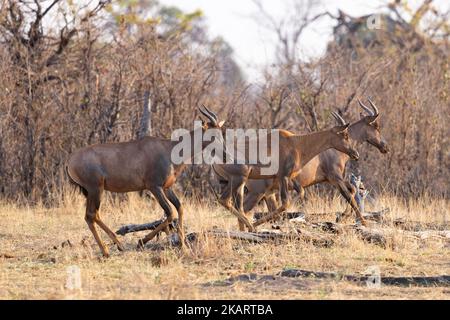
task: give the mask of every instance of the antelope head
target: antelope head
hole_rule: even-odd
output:
[[[331,143],[334,148],[340,151],[349,155],[352,160],[359,160],[359,153],[351,146],[348,129],[349,125],[339,114],[333,111],[332,114],[337,121],[338,125],[334,127],[330,130],[332,134]]]
[[[223,125],[226,122],[223,120],[219,121],[217,115],[209,109],[204,105],[201,105],[203,106],[199,108],[200,113],[207,119],[206,121],[202,119],[201,118],[202,124],[202,130],[204,134],[208,129],[215,129],[220,130],[221,136],[220,134],[219,140],[223,145],[222,159],[225,163],[227,160],[227,151],[225,145],[224,139],[225,133],[225,129]]]
[[[371,108],[364,104],[358,99],[359,106],[366,112],[361,114],[361,119],[360,121],[361,125],[359,128],[359,135],[361,140],[366,142],[376,147],[380,152],[384,154],[388,152],[389,148],[384,138],[382,137],[378,120],[379,116],[379,110],[369,97],[368,100]]]
[[[202,105],[199,109],[202,115],[206,117],[207,121],[202,120],[202,130],[205,131],[209,129],[220,129],[222,128],[225,121],[224,120],[220,121],[218,119],[217,115],[206,107],[206,106]]]

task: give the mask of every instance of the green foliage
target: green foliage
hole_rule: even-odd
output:
[[[190,13],[185,13],[177,7],[173,6],[164,6],[159,10],[159,14],[163,24],[165,24],[173,30],[180,30],[184,31],[191,30],[193,25],[199,18],[203,17],[203,12],[199,9],[194,11]]]
[[[148,0],[144,1],[134,0],[121,0],[108,5],[105,10],[110,14],[117,25],[148,25],[159,24],[164,26],[168,33],[190,31],[197,20],[203,16],[203,12],[199,9],[192,12],[186,13],[177,7],[175,6],[159,6],[156,1]],[[156,9],[156,13],[148,14],[152,9]]]

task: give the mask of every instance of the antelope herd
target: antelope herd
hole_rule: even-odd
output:
[[[259,225],[275,219],[289,207],[289,189],[293,188],[303,194],[303,189],[315,184],[326,182],[338,188],[355,213],[357,222],[364,225],[365,221],[354,198],[355,189],[345,178],[346,163],[351,159],[358,160],[359,155],[355,148],[357,144],[367,142],[383,153],[388,152],[388,147],[380,132],[379,110],[369,98],[370,108],[357,99],[359,104],[366,114],[361,114],[361,119],[353,123],[347,123],[337,112],[331,112],[338,125],[326,130],[302,135],[295,134],[283,129],[279,129],[269,134],[278,134],[279,144],[278,153],[269,147],[267,151],[271,157],[276,157],[278,168],[275,173],[265,174],[263,170],[264,164],[256,163],[224,163],[211,165],[223,186],[219,198],[220,203],[238,218],[239,230],[247,229],[254,232]],[[167,231],[175,216],[171,204],[176,208],[178,217],[177,231],[181,246],[184,249],[183,207],[172,187],[182,172],[186,167],[186,163],[174,164],[170,156],[177,142],[167,139],[148,136],[135,141],[92,145],[78,150],[71,155],[65,167],[70,181],[79,187],[86,198],[86,208],[85,219],[104,257],[110,256],[108,249],[103,243],[97,230],[96,225],[103,229],[122,252],[123,247],[116,235],[100,218],[99,211],[103,190],[121,193],[148,190],[153,194],[165,212],[165,220],[137,243],[140,249],[161,231]],[[223,129],[224,121],[219,121],[215,113],[204,106],[198,110],[207,120],[202,120],[201,133],[211,129]],[[255,221],[250,215],[252,210],[264,198],[270,213]],[[195,141],[193,129],[185,138],[192,141],[190,157],[194,157],[207,147],[206,143]],[[279,205],[276,196],[277,192],[281,201]],[[249,191],[244,194],[245,187]]]

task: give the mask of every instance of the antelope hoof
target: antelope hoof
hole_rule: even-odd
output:
[[[102,253],[103,257],[105,258],[109,258],[110,256],[109,252],[106,250],[105,249]]]
[[[122,252],[125,251],[125,250],[122,244],[120,243],[118,243],[117,246],[118,250]]]
[[[369,226],[368,225],[367,221],[363,218],[357,218],[356,220],[356,224],[357,226],[361,226],[361,225],[365,227]]]

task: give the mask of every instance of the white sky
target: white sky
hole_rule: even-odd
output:
[[[208,27],[210,36],[214,37],[220,35],[233,47],[235,58],[250,81],[259,80],[261,68],[274,61],[275,43],[275,37],[263,27],[258,25],[252,17],[257,11],[256,7],[251,0],[159,0],[160,4],[177,6],[184,11],[191,12],[197,9],[202,9]],[[306,57],[319,55],[324,52],[327,43],[330,39],[332,28],[335,23],[327,17],[315,23],[313,27],[305,31],[299,49],[301,54]],[[386,0],[323,0],[317,12],[328,11],[336,15],[338,8],[353,16],[358,16],[378,12]],[[285,12],[292,0],[262,0],[266,11],[280,17]],[[437,0],[438,5],[444,5],[448,7],[448,0]],[[417,0],[410,0],[414,9],[414,4],[422,2]]]

